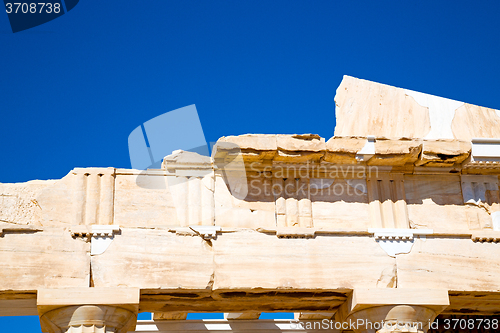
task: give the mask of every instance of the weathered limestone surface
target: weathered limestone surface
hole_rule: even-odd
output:
[[[479,290],[487,292],[495,292],[500,290],[500,266],[498,259],[500,252],[499,244],[493,243],[475,243],[465,237],[459,238],[437,237],[424,240],[420,239],[416,240],[414,247],[410,254],[398,256],[397,260],[398,274],[398,288],[442,288],[452,291],[468,291]]]
[[[216,175],[215,180],[215,225],[223,227],[248,228],[255,229],[261,227],[276,227],[275,206],[275,201],[274,196],[271,190],[271,179],[261,176],[249,177],[250,179],[244,180],[248,188],[248,194],[245,199],[239,199],[232,195],[230,190],[222,175]]]
[[[355,238],[335,237],[317,237],[313,239],[297,239],[293,240],[281,239],[272,234],[253,231],[222,234],[210,244],[192,232],[179,230],[177,234],[166,231],[134,229],[122,229],[122,233],[103,254],[91,257],[93,285],[97,287],[139,287],[146,289],[181,290],[213,288],[215,291],[219,290],[288,289],[306,290],[310,289],[347,290],[356,286],[373,287],[390,282],[395,259],[388,257],[376,243],[364,237]],[[325,260],[324,249],[328,249],[329,260]],[[367,278],[367,273],[371,274],[372,278]],[[266,244],[265,248],[258,244]]]
[[[357,152],[361,150],[365,146],[366,142],[366,136],[362,137],[341,137],[335,136],[326,141],[326,153],[323,159],[324,162],[343,164],[357,164],[356,156]]]
[[[369,165],[390,165],[395,166],[400,165],[411,164],[417,161],[422,150],[422,140],[393,140],[389,139],[387,140],[382,139],[375,142],[375,154],[369,161]]]
[[[314,227],[319,228],[331,229],[332,228],[358,230],[366,230],[369,224],[370,216],[366,186],[366,181],[362,179],[316,179],[311,179],[311,183],[316,186],[311,188],[312,214]],[[356,215],[351,214],[356,211]]]
[[[313,239],[280,239],[272,235],[249,231],[244,232],[224,234],[214,243],[215,271],[214,290],[223,289],[237,289],[247,290],[255,288],[274,289],[293,289],[340,290],[351,289],[355,287],[376,287],[379,280],[384,278],[385,271],[394,267],[395,261],[384,253],[376,243],[362,237],[317,237]],[[266,244],[265,248],[258,244]]]
[[[48,186],[38,192],[35,199],[40,209],[40,225],[47,226],[68,227],[73,224],[76,224],[76,216],[72,199],[73,195],[78,196],[77,192],[73,190],[73,175],[71,172],[60,180],[56,181],[50,186]],[[83,200],[80,201],[83,205]]]
[[[91,256],[92,278],[94,287],[131,287],[149,289],[205,289],[210,287],[213,271],[213,257],[212,250],[209,244],[189,228],[185,231],[181,230],[177,233],[166,230],[151,229],[121,228],[121,234],[116,236],[109,248],[103,254]]]
[[[40,223],[45,226],[89,225],[96,224],[105,225],[112,224],[113,217],[114,187],[115,168],[75,168],[65,177],[40,191],[37,196],[36,200],[41,211],[41,219]]]
[[[471,146],[470,142],[467,142],[455,140],[424,140],[423,142],[422,153],[419,161],[415,164],[419,166],[424,165],[429,167],[438,166],[436,167],[445,166],[453,166],[454,164],[461,163],[468,158],[471,150]]]
[[[212,157],[177,150],[164,159],[161,170],[137,170],[106,168],[76,168],[59,180],[0,185],[0,315],[40,313],[44,329],[50,332],[120,332],[133,329],[137,311],[153,311],[157,320],[185,319],[187,311],[223,311],[231,321],[252,320],[262,311],[295,311],[301,320],[368,318],[376,320],[427,322],[440,314],[497,315],[500,304],[500,266],[497,262],[500,254],[500,111],[352,78],[346,76],[337,92],[337,126],[334,137],[327,140],[315,134],[272,135],[251,134],[221,138],[214,147]],[[128,290],[133,287],[138,296],[131,306],[114,302],[108,290]],[[377,333],[395,331],[387,326]],[[375,332],[357,327],[354,332]],[[84,302],[86,294],[96,297]]]
[[[345,75],[337,90],[335,98],[336,108],[336,119],[335,136],[363,136],[370,135],[394,138],[406,137],[411,138],[423,138],[430,132],[431,126],[428,108],[420,104],[411,96],[407,95],[403,89],[359,79]]]
[[[19,230],[5,231],[0,238],[0,256],[1,260],[0,273],[0,291],[17,290],[21,291],[34,290],[41,288],[50,288],[62,286],[69,287],[88,287],[90,272],[89,244],[80,240],[75,240],[70,233],[62,229],[52,228],[44,228],[37,231],[29,230]]]
[[[43,189],[58,181],[44,181],[36,180],[24,183],[10,184],[0,184],[0,225],[15,224],[24,224],[40,225],[41,213],[41,209],[36,199],[36,195]]]
[[[445,314],[461,313],[479,316],[491,316],[498,315],[498,306],[500,302],[500,293],[496,292],[473,292],[469,293],[457,292],[449,292],[450,298],[450,305],[442,312]],[[476,301],[480,298],[480,302]]]
[[[431,175],[406,175],[404,179],[406,198],[410,220],[410,224],[415,228],[427,228],[432,229],[436,232],[466,232],[470,229],[466,213],[468,207],[464,206],[463,201],[460,183],[460,177],[457,175],[450,174],[441,176]]]
[[[38,315],[36,307],[37,299],[37,294],[35,290],[23,292],[17,290],[13,292],[5,292],[0,293],[0,316],[31,316]]]
[[[356,137],[354,145],[360,149],[350,153],[361,171],[355,170],[352,164],[302,161],[294,165],[277,161],[270,164],[259,162],[245,163],[244,178],[237,180],[237,185],[232,187],[225,173],[201,170],[201,174],[190,176],[184,171],[128,171],[121,169],[113,171],[112,194],[109,199],[101,200],[95,205],[91,203],[92,191],[88,189],[92,173],[104,172],[90,168],[87,176],[85,169],[75,170],[59,181],[51,181],[45,186],[29,193],[34,199],[24,199],[25,213],[12,213],[17,204],[5,201],[5,224],[22,224],[56,226],[118,224],[122,226],[165,226],[213,225],[249,228],[293,225],[322,228],[344,228],[357,230],[377,226],[369,224],[367,216],[368,188],[365,179],[372,166],[376,172],[387,166],[400,167],[405,176],[405,193],[411,220],[416,225],[431,225],[421,221],[428,205],[437,209],[445,208],[445,215],[439,214],[437,219],[449,217],[455,221],[467,221],[471,230],[478,229],[470,226],[478,218],[466,216],[460,212],[465,209],[464,202],[459,199],[461,195],[460,180],[452,177],[442,182],[443,176],[417,176],[409,166],[453,167],[460,168],[460,161],[464,161],[470,154],[470,145],[460,142],[404,140],[398,145],[391,145],[395,140],[375,139],[373,154],[362,154],[364,161],[356,159],[363,148]],[[480,221],[496,211],[491,202],[491,208],[476,210]],[[81,186],[76,183],[81,172],[89,179],[85,184],[87,188],[82,194]],[[498,189],[488,188],[487,196],[494,198]],[[235,191],[243,187],[247,188],[244,196],[235,195]],[[288,189],[294,188],[293,193],[279,192],[276,186]],[[103,187],[99,186],[100,192],[93,197],[102,198]],[[299,180],[291,187],[290,181],[292,177]],[[284,200],[286,208],[282,211],[280,200]],[[23,190],[11,197],[22,197]],[[439,222],[436,228],[448,228]],[[353,208],[361,215],[350,214]],[[248,153],[243,149],[240,154],[244,156]],[[453,206],[450,213],[445,206]],[[419,158],[416,152],[423,149]],[[282,217],[290,221],[280,222]],[[331,209],[337,214],[328,214]],[[457,220],[455,213],[461,215]]]
[[[153,175],[149,175],[146,173],[135,172],[134,174],[117,174],[115,184],[115,195],[114,218],[123,227],[135,226],[133,227],[152,225],[179,225],[177,213],[171,193],[168,189],[168,183],[165,176]]]
[[[500,111],[488,108],[465,103],[465,104],[456,110],[454,120],[453,118],[452,127],[453,133],[456,133],[456,137],[457,139],[469,141],[473,138],[500,138]]]
[[[491,138],[500,137],[500,111],[472,105],[422,93],[355,78],[345,75],[342,84],[338,87],[335,99],[336,105],[336,120],[335,136],[361,136],[372,135],[391,138],[402,138],[455,139],[469,141],[473,138]]]

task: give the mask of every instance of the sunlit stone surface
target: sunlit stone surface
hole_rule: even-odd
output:
[[[285,323],[257,320],[260,312],[286,311],[296,313],[297,323],[326,320],[342,323],[355,319],[388,324],[381,327],[332,327],[330,331],[383,332],[426,332],[435,318],[467,314],[473,319],[497,316],[500,303],[500,201],[498,177],[500,173],[500,119],[498,111],[345,76],[336,94],[336,136],[325,139],[313,134],[287,135],[253,134],[223,137],[216,143],[211,158],[179,150],[164,159],[162,169],[76,168],[62,179],[0,185],[0,315],[40,315],[44,332],[124,332],[135,329],[137,312],[154,312],[154,321],[137,325],[137,331],[207,331],[206,324],[184,321],[188,312],[225,312],[225,319],[216,323],[226,330],[286,330]]]

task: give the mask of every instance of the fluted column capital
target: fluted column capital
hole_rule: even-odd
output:
[[[134,330],[137,317],[137,314],[129,310],[115,306],[101,305],[77,305],[75,306],[66,306],[49,311],[41,316],[40,319],[43,332],[52,333],[125,333],[130,330]]]
[[[405,332],[418,333],[423,333],[427,332],[431,323],[445,308],[449,306],[449,300],[448,291],[443,289],[424,289],[374,288],[372,289],[355,289],[352,294],[344,304],[338,310],[336,316],[336,320],[347,322],[356,333],[389,333],[396,332],[401,333]]]
[[[418,333],[426,333],[430,324],[438,314],[437,310],[418,305],[387,305],[368,308],[355,312],[348,317],[348,321],[353,321],[357,322],[355,332],[358,333],[401,333],[405,332]]]
[[[46,333],[125,333],[135,329],[139,305],[139,289],[133,288],[72,288],[70,289],[48,289],[38,290],[37,305],[42,331]]]

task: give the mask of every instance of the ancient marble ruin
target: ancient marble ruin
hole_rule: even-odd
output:
[[[326,139],[314,134],[225,136],[219,139],[210,157],[179,150],[164,158],[161,170],[140,170],[115,168],[74,168],[62,179],[0,185],[0,316],[39,315],[43,332],[202,332],[206,331],[403,332],[445,332],[445,320],[474,320],[470,332],[481,331],[477,320],[497,327],[500,311],[500,111],[346,76],[337,90],[335,136]],[[187,312],[224,312],[225,320],[185,321]],[[260,312],[294,312],[296,321],[258,320]],[[138,312],[153,312],[153,320],[137,323]],[[339,323],[339,326],[319,327],[315,323]],[[431,326],[436,318],[440,327]]]

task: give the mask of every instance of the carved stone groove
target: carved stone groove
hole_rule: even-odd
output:
[[[108,225],[113,224],[114,187],[115,179],[115,168],[76,168],[72,171],[73,183],[73,199],[74,225],[95,225],[93,224]]]
[[[403,174],[392,173],[390,174],[381,174],[380,177],[368,177],[367,180],[368,191],[373,227],[380,228],[409,228],[409,223],[403,179]]]

